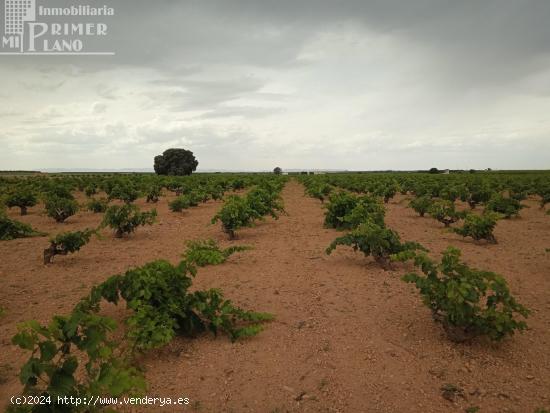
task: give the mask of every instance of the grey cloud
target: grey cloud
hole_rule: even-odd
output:
[[[170,111],[179,111],[208,108],[239,98],[258,91],[264,84],[261,80],[249,77],[224,80],[204,80],[182,79],[170,87],[160,87],[152,91],[145,92],[144,95],[151,99],[151,104],[156,105],[158,104],[166,106]]]
[[[95,114],[101,114],[106,112],[107,106],[105,103],[99,102],[97,102],[93,104],[92,109],[92,113]]]
[[[177,141],[197,147],[207,148],[211,150],[222,147],[226,150],[230,145],[240,149],[244,144],[250,144],[257,140],[255,137],[243,129],[238,128],[221,133],[215,129],[207,126],[199,127],[193,127],[186,125],[181,125],[163,126],[158,123],[156,124],[149,124],[141,126],[136,129],[137,142],[148,142],[156,144]]]
[[[42,77],[39,82],[32,82],[34,83],[24,81],[20,81],[19,84],[24,88],[32,91],[47,92],[52,92],[57,90],[62,87],[65,83],[65,81],[51,82]]]
[[[341,0],[267,0],[137,1],[105,0],[116,9],[116,16],[109,19],[109,44],[102,45],[116,50],[116,56],[90,57],[47,57],[3,58],[0,77],[4,83],[0,95],[3,143],[13,155],[1,159],[15,169],[36,166],[18,165],[19,161],[40,163],[45,153],[64,163],[56,149],[60,145],[82,155],[79,161],[92,168],[95,162],[141,166],[150,166],[150,152],[159,153],[168,145],[188,145],[198,153],[203,167],[254,169],[283,158],[290,164],[284,166],[359,168],[368,163],[374,169],[421,167],[439,160],[474,167],[506,165],[548,165],[541,155],[548,146],[550,99],[550,2],[543,0]],[[482,154],[494,153],[494,164],[488,165]],[[95,155],[83,156],[91,146]],[[21,156],[22,147],[29,155]]]
[[[260,118],[283,112],[284,108],[273,108],[249,106],[219,106],[211,110],[210,110],[205,113],[198,116],[198,118],[206,119],[210,119],[232,117],[240,117],[249,119],[254,118]]]
[[[98,147],[103,146],[107,146],[112,143],[113,138],[117,138],[124,137],[127,133],[125,125],[120,124],[107,124],[100,127],[68,128],[63,129],[57,128],[56,129],[50,128],[46,136],[39,131],[41,130],[36,130],[27,137],[26,141],[34,144],[38,146],[42,145],[47,146],[53,145],[60,146],[71,146],[71,150],[75,150],[75,147],[88,147],[93,146]]]
[[[104,83],[103,83],[96,85],[96,90],[99,97],[110,100],[115,100],[119,97],[117,94],[117,88]]]
[[[550,52],[550,27],[547,23],[550,12],[550,3],[544,0],[530,0],[519,2],[512,0],[463,1],[443,0],[385,0],[349,0],[338,2],[327,0],[268,0],[264,1],[248,0],[229,1],[173,2],[155,3],[141,0],[133,2],[115,2],[118,12],[117,21],[113,23],[115,44],[120,51],[117,57],[121,62],[150,65],[176,70],[183,65],[196,64],[242,64],[275,67],[296,64],[296,57],[304,43],[317,33],[338,28],[342,23],[354,22],[376,32],[385,33],[419,43],[445,55],[450,63],[445,69],[460,77],[476,76],[470,69],[481,71],[482,79],[488,82],[495,79],[495,71],[483,70],[486,64],[507,63],[496,74],[506,79],[518,72],[535,70],[537,58]]]
[[[0,118],[6,118],[17,117],[23,115],[23,112],[13,111],[15,110],[9,109],[7,110],[1,110],[0,113]]]

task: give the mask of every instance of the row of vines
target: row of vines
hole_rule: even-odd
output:
[[[497,243],[494,231],[498,221],[517,218],[525,206],[522,202],[529,198],[538,201],[542,213],[550,214],[545,208],[550,201],[550,175],[534,174],[464,174],[435,176],[424,174],[337,174],[300,177],[308,195],[321,201],[325,209],[325,227],[346,231],[344,235],[336,238],[325,250],[329,255],[339,246],[347,246],[372,257],[384,270],[392,270],[396,262],[410,262],[417,270],[404,275],[401,280],[415,285],[424,303],[430,310],[435,321],[440,322],[450,340],[462,342],[482,335],[497,341],[527,328],[526,319],[531,312],[514,298],[504,277],[491,271],[472,268],[462,261],[460,249],[449,246],[438,261],[431,257],[427,248],[414,241],[402,241],[398,233],[385,224],[385,205],[400,192],[410,200],[408,206],[422,217],[427,215],[443,224],[444,228],[465,237],[471,237],[475,242]],[[466,204],[466,208],[458,208],[459,200]]]
[[[174,212],[180,212],[211,200],[221,200],[228,191],[233,192],[255,186],[245,199],[234,194],[225,199],[226,206],[214,220],[220,220],[225,231],[233,238],[237,228],[248,226],[266,214],[276,215],[276,211],[283,211],[279,194],[285,179],[258,175],[207,175],[203,177],[159,177],[151,175],[107,176],[99,175],[81,176],[72,176],[5,178],[0,180],[0,240],[49,235],[22,222],[8,217],[5,208],[19,208],[21,215],[26,215],[28,209],[42,203],[44,207],[44,213],[58,223],[63,223],[82,209],[103,215],[102,221],[98,228],[88,228],[82,231],[66,232],[61,231],[51,237],[49,246],[44,249],[44,264],[50,264],[56,255],[65,255],[78,251],[105,227],[111,227],[115,237],[120,238],[134,232],[141,226],[154,224],[157,214],[156,209],[142,211],[134,202],[140,198],[145,198],[147,203],[155,204],[168,192],[174,193],[177,197],[169,202],[169,209]],[[74,192],[83,192],[88,200],[83,203],[78,203]]]
[[[191,287],[200,267],[221,264],[232,254],[250,249],[246,246],[233,246],[223,249],[213,240],[189,241],[180,263],[174,265],[166,260],[157,260],[110,277],[90,290],[89,294],[82,298],[68,315],[55,315],[47,325],[32,321],[22,323],[11,342],[30,354],[19,375],[25,396],[38,396],[46,403],[41,405],[10,406],[13,412],[70,411],[102,411],[109,406],[82,406],[59,404],[59,398],[73,397],[89,401],[95,396],[144,395],[147,387],[143,369],[138,362],[140,353],[166,345],[177,335],[194,337],[201,333],[226,334],[233,340],[256,335],[263,329],[263,324],[273,319],[273,314],[246,310],[235,305],[219,289],[197,290]],[[167,206],[175,214],[211,200],[224,200],[212,223],[220,221],[224,232],[233,240],[238,229],[249,226],[269,215],[275,218],[284,211],[280,193],[286,178],[267,175],[212,175],[179,178],[148,175],[108,176],[103,175],[6,178],[1,180],[0,239],[7,242],[15,238],[50,235],[49,244],[44,250],[44,264],[51,264],[54,257],[79,251],[95,236],[102,238],[101,230],[110,227],[115,238],[128,236],[141,226],[154,224],[157,214],[155,208],[142,212],[135,201],[143,197],[147,203],[156,204],[168,193],[174,193]],[[80,209],[103,215],[99,227],[69,232],[61,231],[54,235],[44,233],[7,216],[6,208],[19,208],[21,216],[37,205],[44,205],[43,213],[57,222],[60,227]],[[124,306],[129,313],[120,327],[113,319],[102,314],[102,306],[107,303]],[[85,198],[85,203],[76,201]]]

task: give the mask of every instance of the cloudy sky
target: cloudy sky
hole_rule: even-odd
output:
[[[323,0],[158,0],[95,0],[96,5],[114,6],[116,15],[108,19],[108,41],[100,46],[117,52],[115,56],[0,56],[0,169],[89,168],[151,168],[153,157],[169,147],[188,147],[199,158],[199,169],[262,170],[274,168],[384,169],[455,168],[550,168],[550,0],[353,0],[345,1]]]

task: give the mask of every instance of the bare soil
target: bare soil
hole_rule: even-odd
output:
[[[255,249],[232,256],[226,264],[200,269],[195,283],[198,288],[219,287],[240,306],[273,313],[278,317],[257,337],[232,344],[227,337],[205,335],[195,339],[178,338],[165,348],[147,353],[140,362],[146,367],[150,396],[190,397],[190,406],[174,408],[144,407],[126,411],[281,412],[463,412],[470,407],[479,407],[481,412],[533,412],[538,408],[550,409],[550,258],[550,219],[531,201],[526,202],[531,208],[522,210],[521,218],[500,221],[495,232],[498,244],[477,243],[446,231],[441,224],[430,218],[420,218],[407,206],[405,197],[399,196],[387,205],[387,224],[400,233],[404,240],[414,240],[428,247],[435,258],[450,244],[462,249],[464,260],[474,266],[504,274],[519,301],[534,311],[528,320],[529,330],[497,344],[480,339],[464,345],[450,342],[420,300],[416,290],[399,279],[410,267],[398,264],[393,271],[384,271],[371,259],[342,247],[327,257],[323,251],[340,232],[323,228],[323,210],[320,202],[304,196],[302,185],[291,180],[282,192],[288,215],[239,231],[237,240],[229,242],[218,225],[208,225],[221,203],[214,200],[180,214],[167,210],[169,197],[158,202],[159,222],[151,227],[144,227],[128,238],[115,239],[109,231],[72,256],[56,257],[51,265],[43,266],[41,253],[48,243],[45,237],[0,242],[0,304],[7,313],[0,320],[0,401],[4,404],[22,389],[16,375],[26,355],[9,343],[19,322],[33,318],[46,323],[53,315],[67,313],[91,286],[127,269],[161,257],[177,263],[184,248],[184,240],[212,237],[224,246],[235,244],[251,245]],[[20,218],[14,208],[10,215],[49,233],[97,226],[102,216],[83,211],[59,225],[43,214],[40,206],[29,209],[29,215]]]

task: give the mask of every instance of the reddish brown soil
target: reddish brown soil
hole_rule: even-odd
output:
[[[327,257],[323,251],[339,232],[323,228],[323,212],[320,202],[303,196],[303,187],[292,180],[282,192],[288,215],[238,232],[240,239],[231,243],[253,245],[254,249],[234,256],[225,264],[201,269],[196,280],[197,287],[219,287],[240,306],[274,313],[278,317],[257,337],[232,344],[226,337],[203,336],[196,339],[177,339],[163,349],[148,353],[141,362],[146,366],[150,396],[190,397],[191,406],[166,409],[162,411],[241,412],[462,412],[469,407],[480,407],[480,412],[532,412],[537,408],[550,408],[550,253],[550,220],[531,200],[519,219],[500,221],[496,229],[497,245],[479,244],[445,231],[440,224],[429,218],[417,218],[401,196],[387,206],[387,223],[407,240],[415,240],[427,246],[435,257],[449,244],[461,248],[465,260],[472,265],[504,274],[518,300],[534,311],[528,321],[530,330],[498,344],[480,340],[470,344],[451,344],[420,301],[415,289],[399,280],[408,267],[397,265],[395,271],[384,272],[371,260],[342,247]],[[25,355],[9,343],[18,322],[33,318],[45,322],[55,313],[67,313],[92,285],[126,269],[161,257],[177,262],[187,239],[214,238],[224,246],[230,244],[218,226],[207,225],[221,203],[212,201],[179,215],[168,211],[165,197],[158,204],[160,223],[142,229],[127,239],[114,239],[107,230],[103,239],[95,239],[76,254],[55,258],[53,265],[43,266],[40,255],[47,244],[46,237],[0,242],[1,305],[7,313],[0,321],[2,356],[0,367],[0,399],[4,404],[9,396],[20,391],[16,375]],[[83,212],[59,225],[41,214],[39,206],[20,219],[48,232],[95,226],[101,216]],[[442,397],[441,386],[452,383],[465,392],[453,402]],[[135,411],[161,411],[156,406]]]

